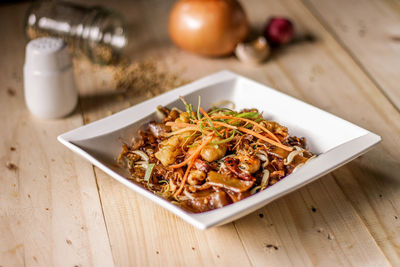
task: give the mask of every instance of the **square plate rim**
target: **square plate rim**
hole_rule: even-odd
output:
[[[223,70],[204,77],[186,85],[177,88],[160,95],[147,100],[109,116],[88,124],[69,131],[58,136],[57,140],[74,152],[83,157],[109,175],[126,186],[180,217],[185,221],[202,230],[226,223],[244,216],[276,199],[305,185],[315,180],[350,161],[369,150],[375,145],[381,141],[381,137],[361,127],[339,117],[270,87],[235,73],[227,70]],[[322,154],[307,165],[314,165],[314,174],[309,174],[303,177],[304,182],[272,195],[266,198],[264,195],[265,191],[259,193],[231,205],[218,209],[207,212],[199,213],[191,213],[186,211],[140,186],[130,181],[112,170],[83,149],[73,143],[83,133],[94,131],[100,131],[101,126],[108,122],[115,122],[114,120],[124,117],[128,113],[138,109],[151,106],[151,111],[154,111],[153,102],[164,104],[163,101],[171,102],[170,98],[176,96],[189,94],[207,86],[236,79],[238,78],[243,79],[267,88],[317,110],[346,122],[365,131],[365,134],[344,143]],[[90,136],[95,137],[108,134],[121,129],[128,125],[128,121],[124,119],[124,124],[118,125],[119,129],[108,125],[108,131]],[[323,168],[314,163],[319,163],[321,155],[325,155],[326,159],[335,162],[328,168]],[[338,159],[333,156],[350,150],[352,153],[347,157]],[[130,125],[150,114],[144,110],[145,115],[134,119],[130,118]],[[306,168],[302,168],[298,171],[290,176],[301,176]],[[272,187],[276,191],[282,187],[283,180]],[[89,137],[79,139],[88,139]]]

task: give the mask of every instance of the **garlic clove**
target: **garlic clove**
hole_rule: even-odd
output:
[[[235,53],[235,54],[240,61],[247,63],[254,64],[258,64],[262,62],[269,56],[270,52],[270,48],[267,41],[264,37],[261,36],[254,41],[250,43],[240,43],[236,46]]]

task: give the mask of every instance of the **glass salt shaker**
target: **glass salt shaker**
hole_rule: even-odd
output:
[[[117,61],[127,44],[126,30],[122,16],[118,13],[112,10],[99,6],[87,7],[65,2],[53,1],[39,1],[32,4],[28,10],[25,17],[25,34],[29,40],[35,39],[39,37],[51,36],[61,38],[67,43],[69,48],[75,53],[83,52],[92,62],[100,64],[109,64]]]

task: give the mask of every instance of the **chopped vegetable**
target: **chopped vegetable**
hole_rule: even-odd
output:
[[[279,143],[281,143],[279,139],[270,131],[258,123],[254,121],[244,118],[233,117],[231,116],[214,116],[214,118],[229,119],[235,119],[244,121],[253,124],[257,127],[269,134],[273,139]]]
[[[144,178],[144,181],[148,182],[150,180],[152,173],[153,169],[155,165],[154,163],[151,163],[147,165],[147,167]]]
[[[191,161],[191,160],[196,158],[201,151],[212,139],[212,137],[213,133],[212,133],[208,135],[208,136],[200,146],[196,149],[192,155],[182,162],[178,164],[174,165],[171,165],[170,168],[178,168],[182,167]]]
[[[271,144],[279,147],[283,149],[288,151],[292,151],[293,149],[293,148],[283,145],[280,143],[274,141],[262,135],[250,130],[246,128],[240,127],[238,127],[239,130],[252,135],[267,142]]]
[[[117,161],[130,171],[132,180],[140,183],[154,193],[175,203],[186,210],[194,212],[202,212],[222,207],[229,204],[234,203],[268,188],[290,174],[316,156],[305,149],[305,139],[289,136],[287,128],[273,121],[265,120],[260,112],[254,109],[247,109],[240,112],[225,108],[214,108],[207,113],[201,106],[201,97],[198,98],[198,105],[194,108],[181,97],[185,106],[186,112],[175,108],[170,110],[164,107],[157,107],[163,113],[162,122],[155,121],[147,123],[147,128],[138,132],[140,138],[136,138],[132,145],[124,145]]]

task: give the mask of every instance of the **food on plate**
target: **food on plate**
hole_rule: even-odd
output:
[[[241,200],[263,190],[273,185],[316,156],[306,149],[306,139],[290,136],[287,128],[276,122],[264,119],[262,113],[253,108],[236,111],[231,109],[213,107],[206,112],[200,105],[201,101],[200,97],[196,108],[181,98],[185,105],[185,110],[174,108],[158,107],[157,112],[162,118],[160,122],[153,121],[147,124],[144,130],[138,130],[138,138],[133,138],[132,144],[124,144],[119,157],[118,162],[128,169],[131,175],[130,179],[141,184],[151,191],[173,202],[186,210],[197,213],[216,209]]]
[[[235,0],[181,0],[176,3],[171,11],[169,18],[169,34],[173,42],[181,48],[190,52],[206,56],[222,56],[230,54],[233,52],[237,44],[245,40],[249,32],[249,24],[245,13],[239,2]]]

